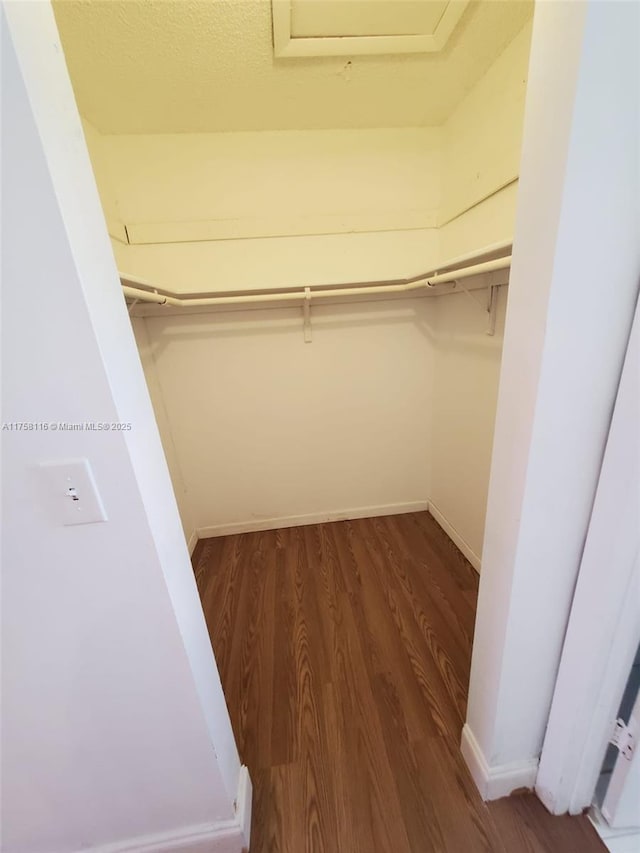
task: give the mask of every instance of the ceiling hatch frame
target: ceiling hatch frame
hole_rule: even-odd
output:
[[[296,37],[292,35],[291,25],[292,15],[292,0],[272,0],[272,11],[274,54],[276,58],[316,57],[386,54],[439,53],[445,46],[471,0],[449,0],[433,33],[402,35],[331,36],[321,37]]]

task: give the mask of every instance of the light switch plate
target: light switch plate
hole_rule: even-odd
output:
[[[41,478],[51,510],[61,525],[65,526],[108,521],[107,517],[88,459],[81,458],[53,461],[40,463]]]

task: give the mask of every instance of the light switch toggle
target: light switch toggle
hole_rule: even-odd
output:
[[[46,490],[46,497],[52,513],[59,523],[66,526],[108,521],[89,461],[85,458],[40,463],[41,481]]]

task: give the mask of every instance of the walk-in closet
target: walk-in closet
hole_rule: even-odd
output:
[[[537,757],[486,746],[494,731],[468,726],[469,687],[516,219],[534,11],[530,0],[55,0],[52,4],[122,292],[168,467],[188,555],[233,731],[223,751],[205,711],[222,779],[240,778],[216,831],[230,846],[207,846],[209,813],[190,821],[204,838],[164,850],[240,852],[250,839],[250,853],[481,853],[596,853],[602,845],[586,816],[552,816],[534,793]],[[192,654],[197,619],[181,597],[185,580],[166,582],[203,707],[226,713],[207,695],[201,651]],[[472,691],[507,695],[499,665],[472,678]],[[505,414],[497,441],[525,438],[533,428]],[[510,587],[495,592],[496,626],[506,624]],[[525,366],[522,393],[535,401],[535,352]],[[529,236],[549,219],[543,210],[522,216]],[[579,47],[568,43],[569,65],[578,68]],[[543,330],[545,314],[533,306],[532,323]],[[483,650],[494,629],[485,618]],[[509,554],[495,536],[492,553]],[[514,399],[513,381],[500,390]],[[505,462],[495,478],[511,473]]]
[[[293,2],[290,9],[293,33],[361,27],[349,47],[338,38],[292,38],[291,45],[311,53],[280,56],[273,43],[279,2],[59,3],[54,6],[100,192],[188,542],[216,535],[349,518],[428,510],[479,571],[515,211],[533,4],[529,2],[473,3]],[[366,44],[385,28],[433,28],[435,41],[419,51],[421,36],[397,36],[391,47]],[[208,297],[211,304],[196,308],[190,303]]]

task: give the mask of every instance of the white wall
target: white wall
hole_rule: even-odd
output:
[[[182,523],[184,535],[190,552],[192,552],[197,542],[196,528],[188,499],[188,493],[170,426],[166,404],[160,387],[151,343],[149,339],[147,324],[143,317],[132,317],[131,323],[153,408],[157,425],[161,435],[163,447]]]
[[[137,320],[136,332],[188,539],[194,531],[316,514],[351,512],[430,500],[441,521],[479,567],[501,346],[501,319],[494,339],[486,338],[484,312],[458,295],[412,304],[391,323],[379,323],[380,307],[360,309],[373,320],[349,330],[350,309],[327,307],[313,316],[337,324],[330,344],[341,357],[329,359],[322,337],[302,349],[297,308],[286,315],[268,312],[215,316]],[[119,270],[175,290],[243,290],[402,277],[512,236],[530,29],[528,24],[463,100],[443,128],[388,130],[134,136],[102,136],[99,145],[131,244],[112,241]],[[391,456],[380,441],[363,437],[362,420],[353,410],[341,418],[340,435],[328,430],[301,491],[284,481],[279,497],[274,492],[272,471],[245,461],[237,439],[244,431],[220,419],[219,411],[244,411],[248,420],[269,409],[264,372],[255,370],[254,360],[281,372],[280,401],[305,399],[295,421],[305,434],[314,434],[321,410],[336,411],[338,396],[356,380],[344,367],[356,365],[362,376],[362,410],[390,434],[401,432],[406,439]],[[265,430],[274,471],[288,472],[292,464],[291,444],[274,425]],[[367,383],[370,372],[378,369],[383,347],[391,352],[399,368],[411,360],[413,375],[398,381],[388,369],[374,391]],[[356,446],[350,484],[333,477],[330,488],[323,478],[342,448]],[[415,408],[421,419],[405,424],[387,401],[395,399],[397,385],[421,403]],[[415,346],[413,313],[417,304],[430,333]],[[311,394],[311,378],[322,371],[330,393]],[[199,428],[188,428],[194,410],[204,420]],[[237,388],[243,387],[251,406],[239,405]],[[377,484],[370,483],[371,465],[377,469]],[[499,314],[504,315],[505,293],[501,295]],[[412,448],[423,448],[415,464]],[[211,473],[218,487],[211,492]]]
[[[164,442],[187,539],[238,527],[271,526],[298,521],[426,508],[429,489],[429,430],[433,356],[426,303],[413,300],[357,306],[312,307],[313,343],[304,344],[300,309],[137,318],[136,334]],[[408,276],[435,263],[438,247],[435,217],[440,199],[439,130],[430,129],[295,133],[182,135],[162,137],[103,137],[116,187],[119,208],[131,238],[136,236],[135,223],[170,222],[164,238],[174,239],[180,226],[192,238],[192,222],[230,222],[236,239],[128,245],[112,241],[119,269],[177,290],[236,290]],[[254,222],[268,233],[288,232],[288,237],[250,238]],[[297,237],[294,221],[313,233]],[[356,233],[313,234],[345,228]],[[395,229],[357,232],[361,227]]]
[[[87,119],[82,119],[82,127],[90,157],[96,183],[109,234],[114,240],[126,242],[126,234],[119,208],[115,185],[105,149],[104,137]]]
[[[433,419],[431,441],[432,472],[430,488],[431,509],[476,568],[480,568],[506,305],[508,291],[501,287],[495,337],[486,336],[487,317],[481,308],[487,297],[480,290],[473,293],[480,306],[463,294],[443,296],[436,299]],[[443,261],[513,237],[531,29],[529,22],[461,102],[444,127],[442,227],[438,230],[440,256]]]
[[[82,132],[49,4],[7,3],[2,5],[3,173],[3,418],[5,422],[131,422],[131,432],[3,431],[2,849],[10,853],[66,853],[109,845],[155,843],[199,833],[215,851],[217,836],[239,853],[244,841],[234,803],[240,779],[240,766],[138,357],[120,290]],[[36,475],[39,462],[88,457],[109,518],[106,522],[63,528]]]
[[[164,314],[135,318],[136,337],[169,464],[187,540],[230,528],[285,524],[301,518],[322,518],[426,508],[429,495],[429,432],[432,384],[431,300],[405,300],[312,308],[313,343],[304,344],[301,309],[212,313],[185,316]],[[392,277],[430,266],[437,253],[436,230],[421,230],[127,247],[114,241],[120,268],[170,287],[238,289]]]
[[[443,127],[444,141],[442,201],[440,220],[442,225],[471,206],[480,202],[500,188],[518,179],[523,119],[532,24],[528,22],[456,108]]]
[[[300,308],[151,318],[145,320],[172,437],[187,488],[189,510],[201,536],[239,527],[274,526],[285,523],[426,508],[429,486],[428,436],[432,405],[433,352],[427,299],[312,308],[313,343],[304,343]]]
[[[594,1],[583,4],[538,3],[535,14],[514,251],[493,453],[467,721],[463,738],[463,751],[485,796],[501,796],[522,785],[533,785],[602,457],[640,278],[638,163],[638,128],[637,5]]]
[[[111,173],[122,220],[126,224],[131,244],[144,243],[389,230],[433,227],[440,202],[440,131],[436,128],[344,130],[117,136],[102,136],[102,144]]]
[[[484,529],[484,520],[488,488],[507,295],[506,288],[500,287],[498,293],[495,336],[487,336],[488,316],[482,309],[487,295],[481,290],[473,291],[472,297],[462,293],[438,297],[434,301],[434,383],[432,401],[430,508],[434,515],[476,568],[480,570]]]

